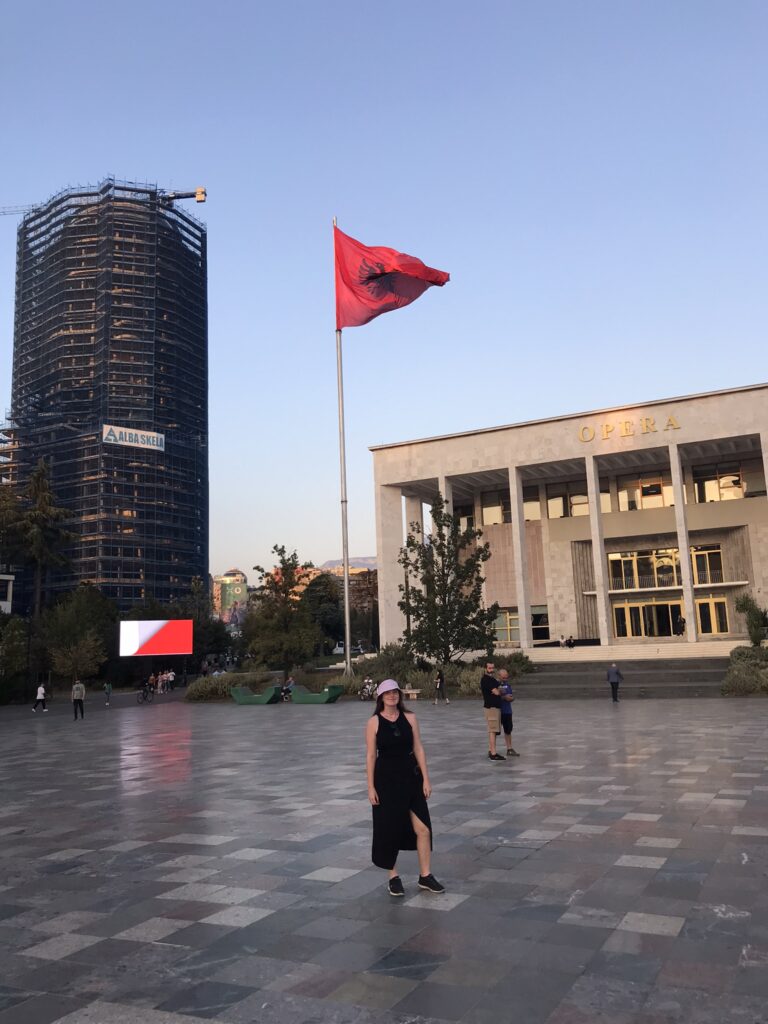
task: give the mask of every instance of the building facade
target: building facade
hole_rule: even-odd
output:
[[[739,594],[750,593],[764,606],[768,601],[768,384],[710,393],[373,448],[374,461],[381,642],[393,642],[402,636],[405,621],[397,606],[403,570],[396,563],[407,523],[424,523],[424,511],[439,491],[454,513],[481,529],[493,555],[485,567],[485,602],[501,606],[496,625],[497,641],[524,648],[572,636],[578,641],[608,644],[729,639],[746,635],[745,623],[733,606]]]
[[[25,216],[18,230],[11,416],[4,433],[4,477],[13,488],[23,489],[35,464],[42,458],[48,464],[56,503],[72,511],[66,527],[74,534],[67,567],[48,574],[48,598],[81,582],[93,583],[125,609],[149,596],[167,603],[187,592],[194,577],[208,580],[207,240],[205,227],[178,207],[159,189],[109,180],[97,187],[65,191]],[[22,577],[16,584],[23,593],[29,583]]]

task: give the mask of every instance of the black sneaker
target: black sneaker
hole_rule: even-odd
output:
[[[419,876],[418,883],[419,888],[429,891],[436,894],[440,894],[445,892],[445,888],[442,884],[438,882],[432,874],[425,876]]]
[[[514,757],[518,757],[521,755],[513,748],[509,748],[508,752],[507,750],[507,755],[510,756]]]
[[[388,888],[389,894],[394,897],[403,897],[405,894],[403,884],[401,879],[398,875],[389,879]]]
[[[507,759],[502,755],[498,754],[493,754],[489,752],[488,756],[490,761],[504,761]]]

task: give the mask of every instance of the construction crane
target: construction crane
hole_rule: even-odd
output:
[[[197,203],[202,203],[206,202],[207,196],[207,190],[203,187],[199,187],[194,190],[185,192],[177,191],[169,191],[157,190],[158,199],[163,205],[170,206],[175,200],[194,198]],[[38,206],[44,204],[36,204],[32,205],[25,205],[0,207],[0,216],[23,216],[35,210]]]

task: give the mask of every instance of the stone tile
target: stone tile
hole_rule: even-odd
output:
[[[200,924],[221,925],[236,928],[242,928],[253,924],[274,913],[275,912],[269,909],[240,905],[226,908],[201,919]]]
[[[116,934],[114,938],[126,941],[139,942],[155,942],[163,939],[184,927],[184,922],[175,919],[156,917],[142,922]]]
[[[56,936],[34,946],[26,948],[21,952],[24,956],[47,960],[59,960],[101,941],[100,937],[71,933]]]
[[[654,935],[678,935],[686,920],[681,917],[630,912],[625,914],[618,926],[619,930],[637,932]]]
[[[664,866],[667,858],[636,855],[623,855],[615,861],[615,866],[623,867],[642,868],[653,870],[657,870]]]

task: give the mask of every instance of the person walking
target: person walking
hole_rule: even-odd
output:
[[[485,720],[488,732],[488,759],[494,762],[505,761],[505,757],[496,753],[496,744],[497,738],[501,731],[501,706],[502,702],[495,673],[495,664],[487,661],[484,674],[481,679],[481,688],[483,699]]]
[[[37,686],[36,699],[32,709],[33,713],[36,712],[38,705],[42,704],[43,712],[47,712],[45,688],[43,684]]]
[[[111,698],[112,690],[112,683],[108,680],[104,682],[104,687],[106,707],[109,707]]]
[[[406,893],[396,865],[400,850],[416,850],[419,864],[418,887],[434,894],[444,893],[444,887],[431,872],[432,830],[427,801],[431,793],[425,753],[421,741],[418,723],[413,712],[405,708],[399,683],[392,679],[386,679],[377,688],[376,707],[366,726],[366,762],[368,797],[372,807],[373,828],[372,863],[389,872],[388,891],[392,897],[402,897]]]
[[[612,695],[612,701],[617,704],[619,701],[618,693],[619,685],[623,680],[623,676],[616,663],[612,663],[611,667],[607,671],[607,681],[610,683]]]
[[[447,704],[450,704],[450,700],[447,697],[445,678],[444,673],[442,669],[438,669],[436,675],[434,683],[435,687],[435,697],[434,704],[437,705],[440,698]]]
[[[79,711],[81,720],[84,718],[85,685],[77,678],[72,686],[72,697],[74,716],[74,720],[77,721]]]
[[[512,746],[513,716],[512,704],[514,700],[512,687],[509,678],[509,672],[502,668],[499,672],[499,691],[501,699],[501,723],[505,741],[507,756],[521,756]]]

